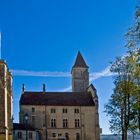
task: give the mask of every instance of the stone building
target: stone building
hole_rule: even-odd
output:
[[[6,63],[4,60],[0,60],[0,140],[11,140],[12,138],[12,99],[13,101],[12,96],[12,77],[11,72],[10,72]]]
[[[24,118],[25,114],[29,115],[28,123],[38,131],[40,135],[40,140],[100,140],[99,131],[100,127],[99,126],[98,102],[98,98],[96,89],[93,85],[89,85],[89,76],[88,67],[83,58],[79,51],[74,65],[72,68],[72,92],[45,92],[45,85],[43,85],[43,91],[39,92],[33,91],[25,91],[25,89],[23,86],[23,92],[20,99],[20,114],[19,112],[20,123],[26,123]]]
[[[26,140],[26,135],[27,137],[27,139],[32,140],[39,140],[38,137],[38,132],[34,129],[36,128],[31,127],[33,126],[27,125],[27,126],[24,124],[17,123],[13,123],[13,140]]]

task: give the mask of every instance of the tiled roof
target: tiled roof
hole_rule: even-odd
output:
[[[74,65],[73,64],[73,68],[79,67],[88,68],[88,67],[82,56],[80,52],[79,51]]]
[[[28,125],[26,126],[25,124],[17,123],[13,123],[13,130],[27,130],[25,129],[34,131],[35,130],[32,126]]]
[[[85,93],[73,92],[44,92],[46,93],[42,92],[26,92],[28,91],[24,92],[25,93],[21,95],[20,101],[20,105],[50,105],[54,106],[52,105],[63,106],[94,106],[95,104],[90,93],[84,92]]]

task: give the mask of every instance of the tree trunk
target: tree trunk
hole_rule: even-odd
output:
[[[140,107],[138,110],[138,127],[140,133]]]

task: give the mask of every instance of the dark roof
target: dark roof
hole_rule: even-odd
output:
[[[34,131],[35,130],[32,126],[19,123],[13,123],[13,130],[27,130],[25,129],[30,130]]]
[[[94,91],[97,91],[93,84],[90,84],[89,88],[91,86]]]
[[[74,66],[73,64],[73,68],[80,67],[84,68],[88,68],[88,67],[81,54],[79,50]]]
[[[82,93],[76,92],[44,92],[46,93],[42,92],[23,92],[25,93],[21,95],[20,102],[21,105],[50,105],[54,106],[52,105],[63,106],[94,106],[95,104],[92,98],[92,95],[91,94],[86,92]]]

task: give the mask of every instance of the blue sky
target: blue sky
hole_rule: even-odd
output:
[[[39,0],[41,1],[33,0],[3,0],[5,1],[0,0],[0,30],[2,33],[2,58],[6,59],[9,67],[13,72],[13,86],[14,108],[14,121],[18,122],[18,112],[19,98],[21,94],[22,83],[26,84],[26,90],[42,90],[42,83],[45,83],[47,87],[47,91],[62,91],[70,87],[71,83],[71,78],[68,73],[70,73],[76,57],[78,50],[80,50],[90,68],[89,71],[93,74],[93,78],[98,77],[98,78],[91,81],[97,89],[99,98],[100,125],[103,130],[103,133],[110,133],[107,119],[104,113],[104,105],[108,100],[113,91],[113,81],[111,76],[104,77],[103,75],[108,75],[108,71],[105,69],[109,66],[109,62],[114,60],[116,56],[119,56],[125,54],[125,47],[124,34],[125,34],[134,21],[134,12],[136,7],[137,1],[131,0],[65,0]],[[55,76],[40,76],[36,77],[32,76],[23,76],[23,71],[33,73],[45,71],[54,74],[55,71]],[[20,76],[17,76],[17,70],[21,72]],[[65,73],[66,77],[62,77]]]

